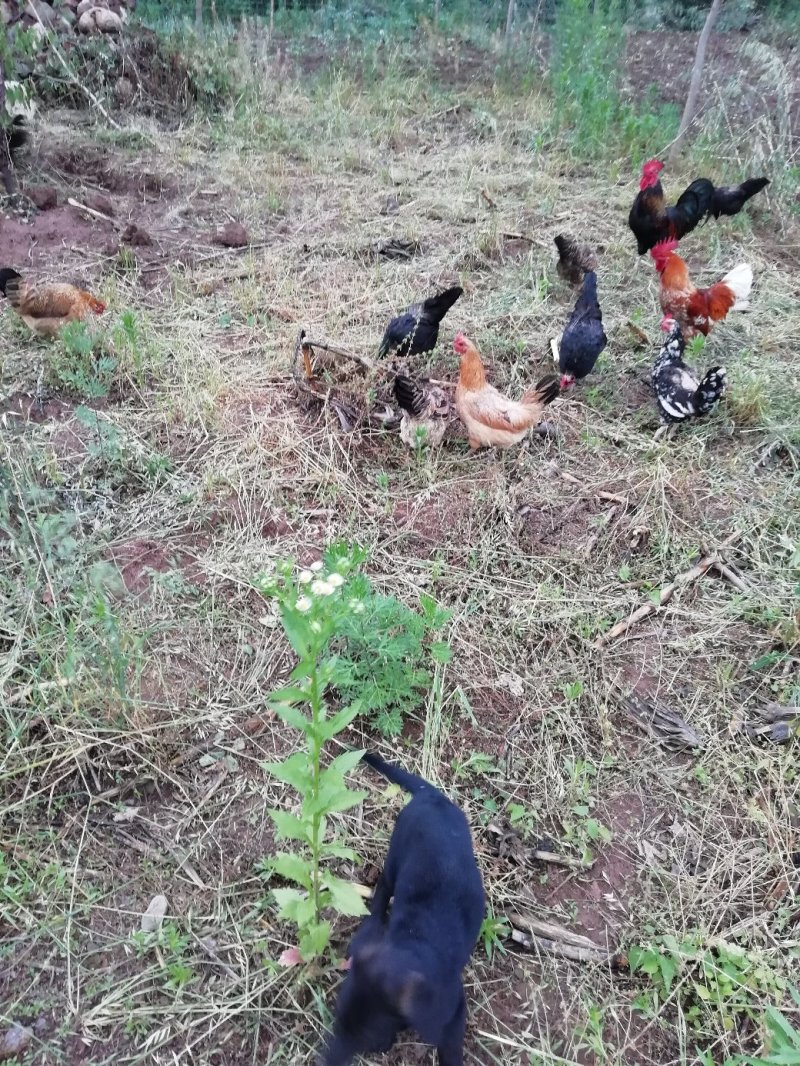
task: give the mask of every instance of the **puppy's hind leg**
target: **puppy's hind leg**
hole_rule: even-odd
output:
[[[454,1016],[444,1029],[437,1049],[439,1066],[463,1066],[463,1051],[466,1023],[466,1003],[462,986],[459,1002]]]

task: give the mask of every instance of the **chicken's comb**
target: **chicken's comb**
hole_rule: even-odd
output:
[[[674,251],[678,248],[678,241],[674,238],[669,238],[659,242],[652,247],[651,252],[652,259],[657,262],[666,258],[666,256]]]
[[[664,169],[664,164],[658,158],[652,158],[645,162],[642,167],[643,172],[655,169],[659,172]]]

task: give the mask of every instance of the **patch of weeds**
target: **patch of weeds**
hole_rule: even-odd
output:
[[[487,958],[491,962],[496,952],[503,955],[507,953],[504,942],[511,934],[511,925],[506,919],[496,917],[492,908],[490,907],[486,916],[483,920],[479,933],[479,940],[483,945]]]
[[[592,815],[592,811],[596,803],[593,793],[593,786],[598,774],[598,769],[593,763],[579,759],[575,760],[567,759],[565,765],[570,781],[571,804],[567,816],[563,818],[563,839],[574,846],[581,854],[582,862],[591,862],[593,858],[592,846],[609,843],[612,838],[611,831]],[[576,681],[575,686],[582,684]]]
[[[763,382],[754,375],[750,374],[745,376],[739,375],[732,388],[728,390],[725,401],[737,426],[754,426],[762,424],[769,410],[769,399]]]
[[[597,159],[621,151],[636,158],[641,157],[657,133],[659,142],[668,140],[677,128],[678,114],[675,108],[655,108],[653,95],[637,108],[623,98],[619,89],[625,38],[624,25],[614,2],[597,2],[589,15],[582,0],[565,0],[558,6],[552,32],[553,53],[550,65],[550,78],[553,100],[551,137],[566,137],[577,155]]]
[[[109,493],[131,477],[155,487],[166,481],[174,466],[170,457],[158,452],[149,452],[141,441],[129,437],[110,419],[91,408],[80,406],[75,409],[75,418],[91,432],[86,444],[87,453],[93,461],[98,486]]]
[[[74,321],[66,324],[61,333],[50,362],[50,370],[56,385],[87,399],[99,399],[107,397],[113,385],[118,367],[117,359],[102,351],[99,338],[90,332],[84,322]]]
[[[687,1024],[697,1031],[721,1019],[724,1030],[729,1032],[735,1029],[737,1016],[742,1015],[755,1019],[763,999],[779,999],[786,991],[786,982],[759,952],[719,938],[709,939],[699,932],[691,932],[681,940],[671,934],[656,936],[647,945],[633,945],[628,952],[631,973],[639,972],[649,977],[651,989],[641,994],[634,1004],[646,1015],[656,1014],[669,997],[676,979],[680,977],[679,995]]]
[[[401,733],[404,716],[419,707],[432,682],[432,665],[450,662],[451,652],[447,643],[433,639],[449,618],[449,612],[440,608],[429,595],[420,596],[420,612],[412,610],[395,597],[379,594],[359,567],[366,561],[366,554],[358,549],[337,545],[326,551],[324,566],[332,572],[347,565],[347,580],[340,597],[332,628],[327,629],[327,648],[336,658],[336,670],[330,684],[344,703],[357,703],[361,713],[368,715],[381,732],[388,736]],[[319,586],[319,580],[309,569],[301,576],[312,591]],[[274,587],[270,578],[261,578],[260,588],[270,590]]]

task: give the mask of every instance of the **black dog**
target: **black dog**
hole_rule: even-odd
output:
[[[364,761],[414,796],[397,818],[383,872],[375,888],[372,912],[360,925],[350,945],[351,967],[338,997],[334,1031],[323,1057],[324,1066],[348,1066],[356,1055],[388,1051],[399,1032],[409,1027],[438,1049],[439,1066],[462,1066],[466,1007],[461,975],[476,942],[484,914],[484,893],[467,822],[462,812],[430,783],[383,760],[374,754],[364,754]]]

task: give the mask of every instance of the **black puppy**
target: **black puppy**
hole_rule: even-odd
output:
[[[484,915],[484,890],[473,851],[469,828],[463,813],[430,783],[367,752],[363,761],[414,796],[398,816],[382,873],[375,888],[371,914],[361,924],[350,945],[351,968],[338,996],[335,1025],[322,1060],[324,1066],[348,1066],[356,1055],[388,1051],[400,1031],[409,1027],[438,1049],[439,1066],[462,1066],[466,1010],[461,974],[473,950]]]

